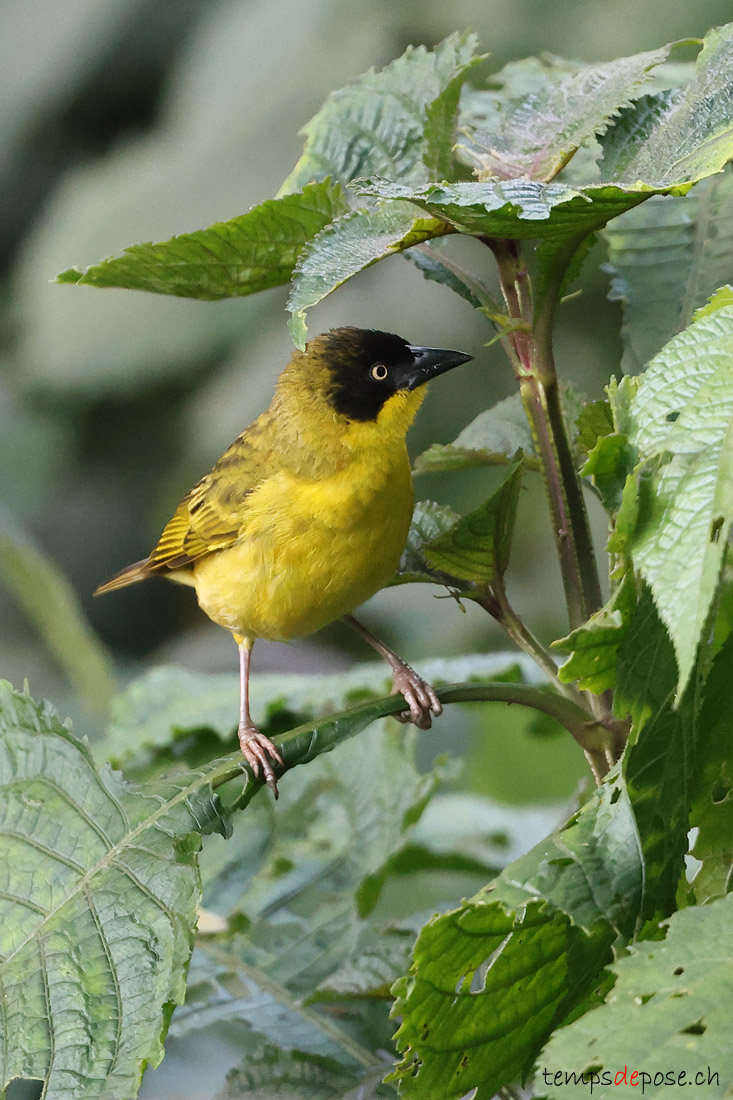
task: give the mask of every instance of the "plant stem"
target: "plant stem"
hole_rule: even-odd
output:
[[[601,724],[592,720],[584,708],[565,696],[524,684],[487,681],[444,686],[435,690],[443,704],[462,702],[502,702],[529,707],[553,718],[567,729],[581,746],[590,762],[596,781],[600,782],[609,769],[606,753],[608,734]],[[400,695],[393,694],[301,725],[274,739],[283,756],[287,769],[306,763],[362,730],[374,720],[395,714],[405,709],[405,703]],[[237,809],[246,806],[263,782],[255,779],[238,750],[222,759],[207,773],[207,779],[213,789],[246,775],[247,781],[235,804]]]
[[[559,389],[552,348],[552,329],[563,273],[578,244],[576,240],[568,242],[554,264],[555,276],[545,287],[542,300],[534,317],[529,273],[517,241],[483,238],[496,257],[504,298],[509,316],[525,323],[523,329],[509,334],[507,340],[513,350],[510,358],[533,434],[543,470],[571,628],[581,626],[601,604],[601,592],[582,491],[560,403]]]

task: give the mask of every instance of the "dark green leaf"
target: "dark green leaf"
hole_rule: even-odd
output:
[[[490,1100],[501,1086],[525,1074],[542,1043],[577,1001],[586,995],[608,958],[615,933],[627,936],[634,927],[644,881],[636,828],[621,779],[604,785],[569,823],[525,856],[509,865],[493,884],[453,912],[433,919],[420,933],[410,974],[397,984],[395,1012],[403,1018],[396,1040],[405,1056],[396,1073],[404,1096],[453,1099],[476,1088],[476,1100]]]
[[[612,432],[598,438],[581,472],[583,476],[592,478],[606,511],[613,515],[619,510],[626,479],[633,469],[636,456],[626,437],[620,433]]]
[[[107,287],[121,287],[207,300],[244,296],[288,282],[303,246],[336,217],[348,209],[341,187],[324,182],[306,186],[302,192],[263,202],[244,215],[156,244],[145,243],[131,246],[119,257],[107,259],[83,272],[71,269],[59,275],[56,282]]]
[[[419,581],[447,585],[451,585],[453,578],[429,565],[424,554],[425,547],[442,534],[450,530],[461,519],[453,510],[430,501],[418,501],[415,507],[406,545],[400,560],[394,583],[399,584]]]
[[[446,166],[448,151],[442,146],[452,129],[455,98],[465,76],[478,59],[473,57],[478,39],[472,34],[452,34],[430,52],[422,46],[408,48],[404,54],[379,72],[369,71],[356,82],[330,95],[318,113],[303,129],[306,139],[304,153],[281,188],[281,193],[296,190],[308,182],[328,176],[344,182],[367,175],[378,174],[390,179],[428,180],[426,161],[435,172]]]
[[[228,1073],[226,1085],[214,1100],[374,1100],[397,1095],[391,1087],[380,1083],[388,1068],[386,1064],[378,1063],[370,1068],[343,1067],[330,1060],[295,1051],[287,1053],[281,1049],[250,1039],[247,1045],[253,1047],[242,1067]]]
[[[423,547],[424,557],[430,566],[455,578],[484,586],[502,577],[507,567],[521,483],[523,462],[521,458],[509,468],[502,484],[487,500],[484,504],[459,520],[450,530],[438,536]]]
[[[699,828],[692,854],[702,863],[693,880],[693,889],[698,905],[729,892],[733,881],[733,740],[730,735],[733,724],[733,694],[730,689],[733,676],[733,634],[729,636],[715,660],[705,686],[704,700],[700,716],[697,749],[697,777],[693,793],[690,824]]]
[[[731,278],[730,257],[733,246],[733,172],[729,170],[701,183],[686,197],[654,197],[608,226],[603,232],[609,246],[609,270],[612,276],[610,297],[623,303],[622,337],[624,344],[622,367],[627,373],[638,374],[668,340],[690,323],[695,310],[704,304],[717,288]]]
[[[157,1065],[163,1055],[163,1041],[172,1005],[182,1001],[200,891],[196,856],[202,831],[226,829],[205,773],[136,789],[106,767],[97,772],[85,743],[77,741],[51,710],[1,684],[0,689],[0,785],[4,793],[0,829],[3,851],[2,890],[0,894],[0,969],[4,994],[0,1030],[3,1039],[2,1088],[15,1076],[42,1079],[49,1096],[75,1093],[81,1081],[94,1081],[105,1098],[127,1100],[136,1094],[145,1064]]]
[[[514,394],[481,413],[467,426],[451,444],[434,444],[415,460],[415,472],[420,473],[487,465],[503,465],[510,461],[519,449],[527,456],[525,463],[530,469],[536,464],[535,449],[530,427],[519,394]]]
[[[452,228],[439,219],[422,216],[419,210],[406,202],[386,202],[371,210],[355,210],[337,219],[314,238],[303,251],[293,274],[293,288],[287,305],[292,315],[289,325],[296,345],[304,348],[306,333],[306,312],[351,277],[380,260],[430,239],[453,232]]]
[[[578,415],[576,424],[577,440],[578,446],[583,453],[589,454],[601,438],[612,433],[614,429],[613,413],[609,401],[601,400],[583,405]]]
[[[482,178],[497,177],[503,179],[522,177],[543,181],[551,179],[587,139],[605,130],[613,116],[637,97],[651,70],[666,59],[670,48],[664,48],[598,65],[581,65],[550,56],[511,64],[494,78],[502,90],[474,93],[471,97],[469,110],[462,113],[461,124],[468,129],[467,144],[460,149]]]
[[[698,311],[689,327],[671,341],[652,362],[640,382],[630,412],[633,428],[629,438],[647,464],[650,481],[632,543],[633,563],[650,585],[657,607],[673,641],[679,669],[678,690],[681,694],[691,675],[698,644],[716,588],[733,512],[733,433],[733,307],[730,289],[715,295],[709,305]]]
[[[730,958],[733,947],[733,899],[732,895],[706,906],[686,908],[670,917],[666,938],[637,943],[610,967],[617,979],[602,1005],[553,1035],[538,1061],[537,1085],[544,1096],[558,1100],[588,1100],[589,1083],[566,1083],[561,1076],[561,1087],[552,1087],[552,1076],[557,1070],[596,1073],[594,1096],[609,1097],[618,1090],[599,1087],[601,1072],[607,1071],[611,1080],[627,1066],[626,1082],[630,1087],[642,1085],[645,1097],[692,1096],[719,1098],[729,1096],[733,1075],[733,1048],[730,1042],[730,1017],[728,1009],[732,993]]]

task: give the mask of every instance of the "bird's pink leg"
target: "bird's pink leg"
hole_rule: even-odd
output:
[[[421,729],[429,729],[432,724],[432,716],[440,716],[443,708],[432,686],[424,680],[403,660],[351,614],[344,616],[344,620],[362,636],[390,665],[393,671],[393,694],[402,693],[409,710],[394,716],[401,722],[412,722]]]
[[[283,765],[282,757],[274,744],[256,728],[251,718],[249,706],[249,677],[251,656],[254,640],[246,637],[240,640],[235,637],[239,651],[240,683],[240,712],[238,734],[242,753],[257,779],[261,768],[265,781],[277,800],[278,794],[277,781],[272,767],[271,759]]]

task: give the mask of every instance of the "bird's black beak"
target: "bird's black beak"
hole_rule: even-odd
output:
[[[441,374],[471,360],[472,356],[461,352],[420,346],[408,345],[408,349],[413,358],[413,363],[405,371],[405,378],[406,388],[412,390]]]

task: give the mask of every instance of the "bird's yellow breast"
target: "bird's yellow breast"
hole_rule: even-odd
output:
[[[311,479],[282,469],[265,479],[247,498],[246,519],[235,545],[200,560],[194,567],[194,582],[200,606],[214,621],[242,636],[284,641],[313,632],[361,604],[387,582],[394,573],[408,533],[414,501],[410,469],[404,438],[370,439],[371,426],[360,426],[348,462],[329,474]]]

